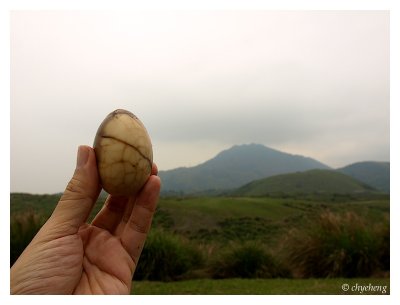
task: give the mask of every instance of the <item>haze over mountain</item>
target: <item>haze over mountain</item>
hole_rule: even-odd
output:
[[[308,171],[279,175],[254,181],[253,181],[235,190],[232,194],[238,196],[258,196],[279,195],[283,194],[287,195],[302,194],[355,194],[371,192],[375,192],[376,190],[370,186],[363,183],[343,173],[333,170],[325,170],[317,169]]]
[[[390,193],[390,162],[378,162],[369,161],[365,162],[358,162],[344,167],[337,170],[348,175],[373,187],[381,191],[386,193]]]
[[[313,169],[330,169],[327,165],[311,158],[282,152],[259,144],[248,144],[244,145],[236,145],[228,149],[221,152],[213,158],[203,163],[193,167],[183,167],[166,171],[160,171],[159,175],[163,181],[162,192],[171,192],[169,191],[188,193],[199,192],[207,190],[220,190],[236,188],[254,180],[281,174],[308,170]]]

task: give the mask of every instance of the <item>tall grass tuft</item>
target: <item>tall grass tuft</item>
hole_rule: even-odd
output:
[[[335,214],[329,211],[321,213],[317,219],[309,224],[305,229],[299,230],[297,229],[290,232],[286,240],[285,245],[286,258],[297,276],[305,278],[310,277],[366,277],[381,269],[382,247],[386,247],[382,226],[372,226],[366,223],[365,219],[352,212],[348,212],[343,214]]]
[[[205,262],[201,251],[196,246],[176,235],[157,229],[152,229],[148,236],[134,275],[134,279],[143,280],[169,281],[180,279],[184,274],[193,269],[200,266]]]
[[[18,258],[23,251],[28,245],[44,223],[46,219],[33,211],[28,211],[23,213],[19,213],[12,216],[10,220],[10,266],[12,266]]]
[[[272,255],[265,251],[264,247],[259,242],[248,242],[239,245],[235,245],[230,248],[223,250],[210,264],[211,273],[213,278],[234,278],[238,277],[245,278],[265,278],[290,277],[290,272],[279,263]]]
[[[382,267],[383,271],[389,271],[390,269],[390,232],[389,217],[387,217],[382,225],[381,232],[382,238],[382,242],[380,254],[380,260]]]

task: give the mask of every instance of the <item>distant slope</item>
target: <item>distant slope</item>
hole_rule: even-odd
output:
[[[371,161],[367,162],[361,162],[355,163],[339,169],[337,170],[369,185],[370,185],[379,190],[386,193],[390,193],[390,162],[374,162]]]
[[[240,196],[264,196],[274,194],[313,194],[317,193],[338,194],[349,194],[375,191],[372,187],[364,184],[345,174],[331,170],[310,170],[310,171],[279,175],[251,182],[239,188],[233,192],[233,195]]]
[[[188,168],[181,168],[165,171],[160,171],[159,174],[162,180],[162,189],[164,192],[173,191],[187,193],[199,192],[207,190],[219,190],[235,188],[254,180],[280,174],[313,169],[327,169],[329,167],[313,159],[297,155],[288,154],[259,144],[249,144],[236,146],[221,152],[215,157],[197,166]]]

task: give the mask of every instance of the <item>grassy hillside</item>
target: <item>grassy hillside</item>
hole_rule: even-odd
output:
[[[337,170],[346,174],[375,188],[381,191],[386,193],[390,193],[390,162],[374,162],[370,161],[368,162],[360,162],[349,165]]]
[[[369,192],[374,192],[373,188],[356,180],[353,178],[342,173],[330,170],[310,170],[310,171],[279,175],[251,182],[241,187],[232,193],[236,196],[264,196],[282,194],[288,195],[301,194],[353,194]]]

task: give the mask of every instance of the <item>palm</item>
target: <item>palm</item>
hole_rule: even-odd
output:
[[[82,237],[83,247],[82,273],[79,282],[76,287],[74,293],[79,294],[125,294],[130,292],[131,283],[134,264],[131,257],[122,245],[120,239],[114,236],[107,231],[93,226],[88,226],[78,233]]]
[[[91,224],[82,224],[75,233],[63,234],[65,227],[59,224],[55,225],[57,215],[53,215],[43,227],[12,268],[12,282],[21,284],[13,284],[13,293],[32,294],[126,294],[130,292],[132,276],[144,244],[155,208],[157,193],[151,192],[151,184],[148,191],[146,187],[138,198],[123,198],[109,197],[103,208],[95,218]]]
[[[130,292],[132,277],[147,235],[156,206],[160,189],[160,180],[157,176],[157,167],[153,164],[152,174],[142,189],[135,196],[127,197],[121,197],[109,196],[103,207],[90,224],[85,223],[100,192],[96,162],[93,149],[86,148],[88,154],[86,163],[78,166],[64,193],[51,216],[12,267],[10,275],[11,294],[126,294]]]

